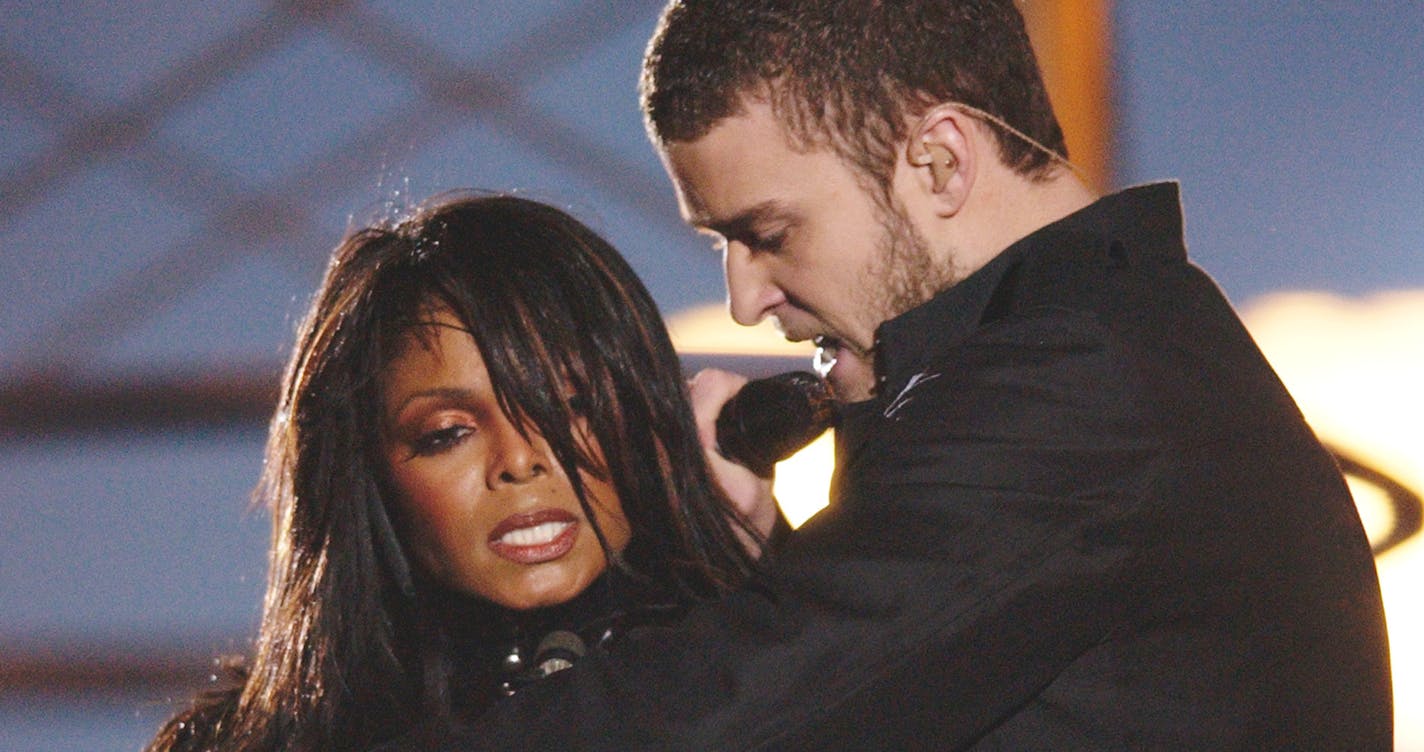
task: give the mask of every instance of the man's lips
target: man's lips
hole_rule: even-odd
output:
[[[817,373],[828,382],[837,399],[842,402],[852,402],[870,398],[874,380],[873,368],[868,357],[858,353],[854,347],[847,346],[839,340],[827,335],[820,335],[813,340],[818,347],[813,366]]]
[[[840,346],[839,342],[831,337],[823,335],[813,338],[813,344],[817,347],[813,359],[813,370],[823,379],[827,379],[830,373],[836,364]]]
[[[543,509],[509,516],[496,525],[488,537],[488,546],[497,555],[507,560],[521,564],[536,564],[556,560],[571,550],[579,535],[579,519],[571,513],[558,509]]]

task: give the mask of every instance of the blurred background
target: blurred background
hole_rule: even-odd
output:
[[[717,255],[680,222],[670,187],[644,137],[634,90],[641,53],[660,9],[657,0],[379,0],[194,3],[171,0],[0,0],[0,750],[134,750],[209,676],[214,655],[244,653],[255,628],[265,573],[267,517],[248,505],[279,372],[329,251],[348,228],[392,215],[440,190],[464,187],[510,190],[559,204],[599,230],[628,256],[659,302],[692,369],[713,362],[759,373],[806,365],[808,354],[763,331],[728,331]],[[1220,282],[1320,434],[1340,455],[1375,546],[1392,634],[1399,750],[1424,750],[1424,615],[1415,601],[1424,570],[1418,508],[1424,480],[1424,127],[1424,6],[1416,0],[1346,3],[1030,1],[1023,3],[1076,162],[1104,190],[1166,177],[1181,180],[1190,254]],[[825,445],[783,467],[777,492],[797,522],[824,501]]]

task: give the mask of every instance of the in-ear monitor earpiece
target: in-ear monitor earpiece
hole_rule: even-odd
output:
[[[911,163],[920,166],[928,166],[931,170],[933,191],[938,192],[943,190],[952,174],[958,165],[955,155],[947,147],[937,144],[924,143],[924,152],[914,156]]]

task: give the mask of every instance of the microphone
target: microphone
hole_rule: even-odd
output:
[[[771,476],[775,463],[788,458],[834,425],[837,415],[835,401],[826,382],[811,372],[795,371],[749,382],[724,405],[715,423],[718,450],[723,456],[748,468],[764,479]]]
[[[576,633],[564,630],[556,630],[546,635],[540,642],[535,652],[531,672],[536,679],[545,677],[570,667],[587,652],[586,644]]]
[[[527,668],[521,659],[518,648],[504,659],[502,671],[506,677],[498,686],[503,696],[512,696],[531,684],[570,667],[587,652],[586,645],[576,633],[564,630],[556,630],[547,634],[539,643]]]

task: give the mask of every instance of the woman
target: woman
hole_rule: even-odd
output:
[[[460,197],[435,204],[396,224],[361,230],[340,244],[300,336],[271,428],[260,495],[273,510],[274,540],[264,614],[252,659],[234,688],[211,694],[169,723],[148,749],[361,749],[435,733],[559,666],[584,644],[603,644],[633,624],[669,618],[694,600],[715,596],[745,579],[754,563],[741,541],[749,528],[713,487],[696,433],[676,355],[650,297],[622,258],[594,233],[557,209],[513,197]],[[535,656],[552,633],[555,659]]]

